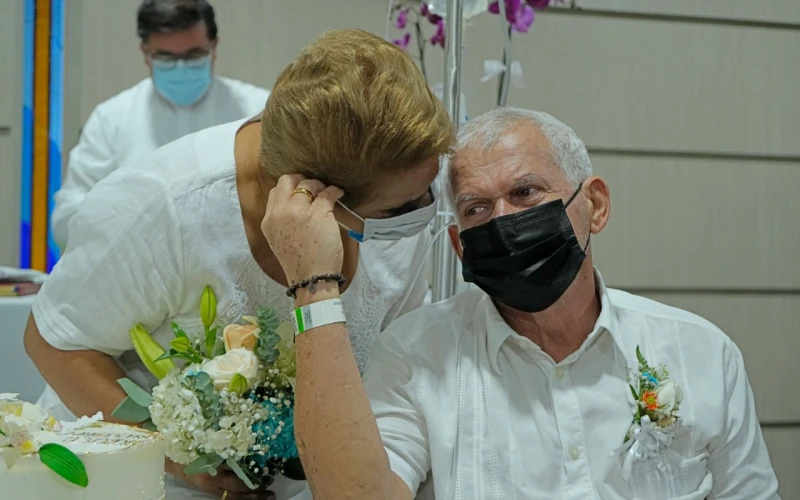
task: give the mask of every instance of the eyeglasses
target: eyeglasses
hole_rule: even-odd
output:
[[[178,61],[183,61],[183,64],[188,67],[198,67],[204,65],[208,60],[211,54],[211,50],[207,50],[193,49],[187,53],[181,54],[175,54],[164,52],[160,52],[148,55],[148,59],[153,66],[162,69],[171,69],[177,66]]]

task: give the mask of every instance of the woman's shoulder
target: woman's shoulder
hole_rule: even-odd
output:
[[[162,191],[173,199],[177,199],[191,192],[220,182],[225,183],[235,177],[235,161],[233,153],[235,132],[238,128],[238,123],[229,123],[190,134],[159,148],[140,159],[125,166],[117,171],[122,180],[133,185],[144,184],[160,184]]]

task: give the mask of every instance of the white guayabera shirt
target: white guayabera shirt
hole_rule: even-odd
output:
[[[415,492],[431,472],[436,498],[500,500],[523,499],[679,499],[683,500],[724,499],[756,500],[777,498],[777,485],[756,415],[753,398],[739,349],[722,331],[696,315],[616,290],[607,289],[596,273],[602,310],[594,329],[580,349],[558,364],[529,340],[516,334],[504,321],[487,295],[476,289],[411,313],[391,325],[381,336],[365,373],[365,383],[393,471]],[[684,398],[678,413],[680,425],[671,446],[648,460],[634,462],[629,480],[623,479],[623,454],[618,451],[630,426],[636,408],[628,384],[630,369],[637,367],[635,351],[638,345],[650,365],[666,365],[671,379],[683,389]]]

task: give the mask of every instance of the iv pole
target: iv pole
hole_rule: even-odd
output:
[[[445,20],[447,29],[445,43],[446,59],[444,81],[444,103],[448,111],[449,115],[457,130],[460,118],[460,104],[461,62],[462,40],[461,33],[463,25],[463,7],[462,0],[448,0]],[[434,244],[433,252],[432,301],[436,302],[446,299],[455,294],[457,276],[456,271],[457,258],[447,238],[441,236]],[[453,210],[447,196],[440,196],[440,209],[434,221],[434,234],[438,234],[441,228],[453,223]],[[442,161],[441,176],[448,176],[449,159],[445,157]]]

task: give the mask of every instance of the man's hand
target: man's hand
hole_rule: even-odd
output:
[[[225,500],[276,500],[275,494],[267,490],[267,483],[257,490],[251,490],[229,469],[225,467],[220,467],[215,477],[208,474],[187,475],[182,472],[185,466],[166,459],[166,472],[181,479],[200,491],[222,498],[227,493]]]

